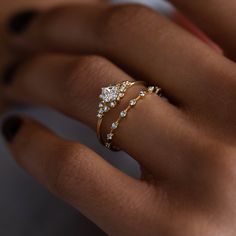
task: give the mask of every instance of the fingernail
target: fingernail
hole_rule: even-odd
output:
[[[32,21],[38,13],[36,10],[28,10],[19,13],[14,16],[9,20],[8,29],[11,33],[18,34],[23,33],[28,27]]]
[[[12,83],[13,79],[14,81],[15,74],[18,68],[21,63],[18,61],[8,65],[3,72],[2,76],[1,83],[6,86]]]
[[[14,139],[16,135],[20,129],[23,123],[21,118],[17,116],[15,116],[8,118],[3,124],[2,129],[2,133],[7,142],[11,143]]]

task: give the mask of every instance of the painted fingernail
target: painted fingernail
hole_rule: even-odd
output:
[[[15,74],[17,70],[21,63],[18,61],[16,62],[15,62],[7,66],[3,72],[1,80],[1,83],[5,86],[10,85],[14,79]]]
[[[11,33],[18,34],[20,34],[24,32],[28,27],[34,18],[37,16],[38,12],[39,11],[31,10],[27,10],[29,11],[24,11],[19,13],[14,16],[9,20],[8,29]]]
[[[2,133],[7,142],[11,143],[14,139],[16,135],[20,129],[23,123],[23,122],[21,118],[17,116],[15,116],[8,118],[3,124],[2,129]]]

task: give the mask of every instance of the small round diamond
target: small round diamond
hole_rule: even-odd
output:
[[[120,93],[119,96],[120,98],[124,97],[125,94],[124,93]]]
[[[110,133],[108,134],[107,135],[107,140],[112,140],[114,134]]]
[[[132,106],[136,105],[137,101],[136,99],[132,99],[131,101],[130,99],[130,105]]]
[[[116,122],[114,123],[112,123],[112,129],[117,129],[119,124]]]
[[[106,143],[105,145],[109,150],[111,147],[111,143]]]
[[[103,116],[100,112],[97,116],[100,120]]]
[[[97,111],[102,114],[104,111],[104,110],[105,109],[101,108]]]
[[[161,93],[161,89],[158,87],[156,87],[156,89],[155,93],[160,96],[162,96]]]
[[[116,105],[116,102],[111,102],[110,105],[113,109]]]
[[[120,115],[122,118],[126,117],[127,113],[126,111],[122,111],[120,114]]]
[[[99,103],[99,108],[102,108],[104,106],[103,103]]]
[[[149,88],[148,86],[148,91],[152,93],[153,91],[154,93],[155,87],[154,86],[150,86]]]
[[[145,91],[141,91],[140,94],[141,97],[143,97],[147,94],[146,93]]]
[[[107,112],[111,109],[107,106],[106,106],[103,108],[104,112]]]
[[[120,90],[121,92],[125,92],[125,86],[121,86]]]

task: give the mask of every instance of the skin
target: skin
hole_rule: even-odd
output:
[[[78,209],[110,235],[155,235],[176,236],[215,235],[234,236],[236,231],[236,189],[236,147],[236,113],[234,108],[236,104],[236,68],[233,60],[236,56],[235,43],[236,36],[233,31],[236,14],[228,14],[228,10],[236,13],[236,4],[226,0],[224,9],[218,0],[204,1],[195,1],[173,0],[174,4],[194,19],[205,32],[214,38],[229,58],[221,54],[175,24],[152,10],[139,5],[110,6],[104,3],[82,4],[60,7],[42,12],[32,23],[26,32],[20,35],[7,34],[8,42],[12,49],[31,55],[31,58],[22,64],[15,75],[13,83],[3,89],[4,97],[10,101],[52,107],[67,115],[83,122],[92,128],[96,128],[96,115],[100,88],[120,81],[137,79],[160,85],[169,101],[169,103],[154,95],[144,98],[130,113],[117,132],[114,143],[138,161],[143,171],[141,180],[131,178],[110,165],[90,149],[79,143],[66,140],[56,135],[35,121],[24,117],[24,124],[9,147],[18,163],[27,171],[52,192]],[[134,87],[126,96],[115,112],[108,113],[104,122],[103,130],[104,134],[118,114],[137,93],[141,87]],[[209,3],[220,7],[211,8]]]
[[[86,3],[103,2],[103,0],[98,1],[96,0],[61,0],[22,0],[11,1],[11,2],[4,0],[0,0],[0,6],[1,4],[0,13],[0,52],[2,56],[0,58],[0,71],[3,71],[5,66],[17,57],[18,57],[18,53],[15,51],[10,50],[6,46],[8,39],[5,34],[6,21],[8,20],[9,16],[25,9],[47,9],[54,6],[66,3],[74,3],[78,2],[82,3]],[[2,89],[0,85],[0,113],[4,112],[11,104],[2,96]]]

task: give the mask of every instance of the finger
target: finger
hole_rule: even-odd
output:
[[[205,34],[194,24],[187,18],[182,14],[178,12],[174,12],[176,13],[172,15],[172,19],[173,19],[175,23],[179,24],[181,26],[186,29],[194,35],[200,39],[208,45],[213,48],[213,49],[221,54],[223,54],[223,52],[221,48],[214,42]]]
[[[196,38],[172,23],[162,16],[145,7],[137,5],[129,5],[108,7],[99,5],[87,7],[83,5],[78,6],[55,9],[39,16],[32,21],[28,29],[20,34],[10,37],[18,47],[30,50],[52,50],[76,53],[94,53],[106,56],[124,68],[130,73],[151,83],[157,83],[162,88],[169,99],[180,106],[190,108],[194,108],[201,115],[211,112],[214,116],[218,116],[217,112],[223,112],[214,104],[221,103],[221,107],[227,106],[219,96],[215,96],[215,94],[222,94],[222,91],[231,91],[233,87],[232,83],[228,83],[235,74],[235,65],[220,55]],[[219,98],[219,101],[214,100]]]
[[[236,58],[236,48],[235,44],[236,34],[235,29],[234,31],[235,26],[234,22],[236,21],[236,1],[224,1],[224,4],[222,6],[222,1],[218,0],[206,1],[196,1],[174,0],[169,1],[173,3],[200,26],[207,34],[225,50],[226,55],[235,60]]]
[[[12,1],[10,5],[6,2],[2,2],[0,11],[1,15],[0,16],[2,21],[2,19],[6,20],[7,17],[14,12],[25,8],[44,8],[53,7],[60,4],[65,4],[65,1],[63,0],[43,0],[39,1],[35,0],[23,0],[19,1]],[[67,5],[69,3],[95,3],[108,2],[105,0],[68,0],[66,1]]]
[[[97,108],[101,87],[127,80],[132,81],[132,78],[123,72],[107,60],[97,56],[85,56],[77,57],[54,54],[50,54],[37,57],[19,66],[12,75],[11,79],[11,83],[5,86],[4,95],[12,100],[29,104],[45,105],[51,107],[87,124],[95,130],[97,121]],[[190,132],[185,119],[180,111],[172,105],[165,102],[157,96],[150,95],[138,103],[136,107],[132,110],[121,124],[114,138],[114,144],[127,152],[147,169],[158,175],[164,174],[171,176],[178,174],[181,165],[188,152],[193,152],[180,143],[190,140],[192,142],[194,134]],[[129,90],[116,109],[106,115],[103,122],[102,133],[107,134],[113,122],[119,117],[119,112],[127,106],[130,99],[136,97],[142,87],[136,86]],[[148,159],[145,153],[149,150],[155,149],[158,145],[158,159],[156,152],[148,152]],[[179,129],[182,135],[183,139],[179,139]],[[180,154],[173,156],[173,152]],[[184,157],[179,159],[178,156]]]
[[[129,232],[134,228],[128,228],[137,223],[134,219],[139,221],[141,214],[146,215],[146,211],[150,206],[150,199],[148,199],[153,190],[144,183],[129,177],[113,167],[92,151],[81,144],[66,141],[60,138],[38,123],[29,119],[16,117],[12,117],[4,122],[2,131],[17,162],[21,166],[29,173],[52,192],[72,205],[92,220],[108,233],[120,232],[120,235],[125,235],[124,232]],[[145,225],[145,218],[143,218]]]

